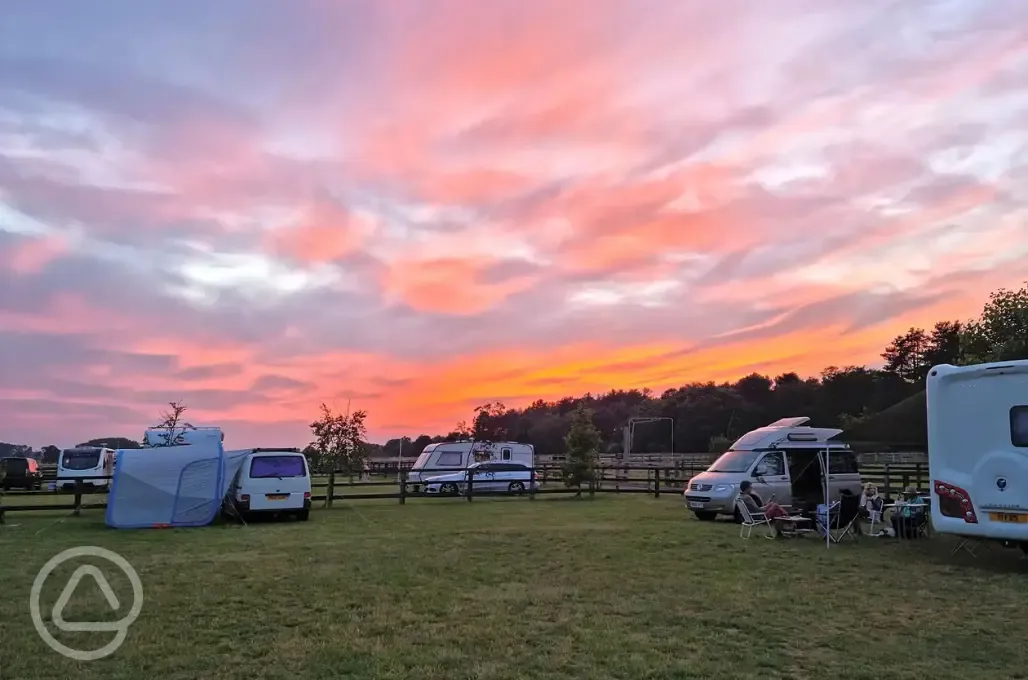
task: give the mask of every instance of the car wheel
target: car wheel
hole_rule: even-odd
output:
[[[459,489],[455,483],[446,483],[440,486],[440,494],[445,495],[455,496],[459,495]]]
[[[308,521],[309,517],[310,511],[305,509],[297,513],[297,516],[300,521]]]
[[[715,520],[717,513],[709,511],[695,511],[694,513],[697,519],[701,521],[711,521]]]
[[[518,481],[516,481],[509,484],[508,490],[511,494],[520,495],[525,491],[525,487],[523,483]]]

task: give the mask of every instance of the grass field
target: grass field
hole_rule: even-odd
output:
[[[675,499],[606,496],[595,500],[557,498],[422,502],[413,507],[384,502],[340,503],[334,510],[314,512],[311,521],[180,530],[116,531],[105,529],[101,512],[55,522],[55,515],[12,515],[0,532],[0,678],[208,678],[562,678],[921,678],[926,677],[1025,678],[1028,653],[1028,569],[1017,551],[1000,551],[977,558],[950,556],[947,538],[914,545],[873,538],[827,551],[821,541],[740,540],[734,524],[695,522]],[[108,659],[82,663],[67,660],[48,649],[33,629],[28,606],[31,584],[39,568],[61,549],[92,544],[117,551],[135,565],[144,585],[145,605],[122,647]],[[83,580],[65,615],[66,620],[120,619],[131,598],[125,579],[104,568],[123,604],[121,613],[110,613],[98,589]],[[43,590],[43,611],[48,613],[78,562],[57,570]],[[95,649],[110,640],[113,633],[57,633],[62,642]]]

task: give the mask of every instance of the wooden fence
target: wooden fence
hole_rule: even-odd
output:
[[[609,493],[618,494],[648,494],[656,498],[680,496],[692,477],[704,470],[705,466],[688,467],[620,466],[605,465],[597,468],[594,482],[581,489],[567,487],[563,482],[560,467],[542,466],[534,468],[538,484],[529,486],[519,495],[531,499],[538,495],[580,493],[590,495]],[[406,472],[402,471],[391,478],[384,474],[355,475],[336,473],[312,476],[312,502],[331,508],[334,501],[394,500],[403,505],[410,499],[447,498],[451,496],[415,490],[415,484],[408,482]],[[80,478],[71,489],[28,491],[8,491],[0,501],[0,522],[4,512],[42,511],[63,511],[78,515],[85,509],[106,509],[106,493],[85,483],[90,479],[107,481],[108,477]],[[930,483],[927,465],[922,463],[861,465],[861,481],[876,483],[882,496],[895,498],[907,487],[913,485],[920,492],[927,492]],[[508,491],[488,491],[476,488],[474,478],[462,490],[461,497],[468,502],[480,497],[512,494]],[[423,471],[442,475],[454,471]]]

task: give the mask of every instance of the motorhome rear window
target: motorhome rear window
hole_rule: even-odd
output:
[[[100,451],[64,451],[60,465],[64,468],[70,470],[85,470],[94,468],[98,466],[100,462]]]
[[[250,469],[250,478],[306,477],[306,470],[303,457],[295,455],[284,455],[282,456],[259,456],[253,458]]]
[[[1022,405],[1011,408],[1010,413],[1011,440],[1014,447],[1028,448],[1028,405]]]
[[[29,470],[30,466],[27,459],[15,457],[0,460],[0,468],[4,469],[8,475],[12,477],[25,475]]]

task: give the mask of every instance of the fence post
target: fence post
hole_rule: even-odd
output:
[[[333,469],[329,474],[326,498],[324,508],[331,508],[333,500],[335,485],[335,472]]]
[[[890,464],[885,462],[884,467],[884,484],[885,494],[887,498],[891,498],[890,477]]]
[[[660,468],[654,468],[654,497],[659,499],[660,495]]]
[[[407,476],[406,471],[400,471],[400,495],[399,502],[401,505],[405,505],[407,493]]]
[[[535,500],[535,494],[537,483],[537,468],[533,467],[532,469],[530,482],[529,489],[529,496],[530,500]]]
[[[74,487],[74,503],[73,516],[79,516],[81,511],[82,503],[82,495],[83,487],[82,480],[76,477]]]
[[[922,488],[922,463],[919,462],[915,464],[915,484],[919,490]]]
[[[472,502],[473,498],[473,481],[474,475],[472,469],[467,472],[467,479],[466,492],[467,502]]]

